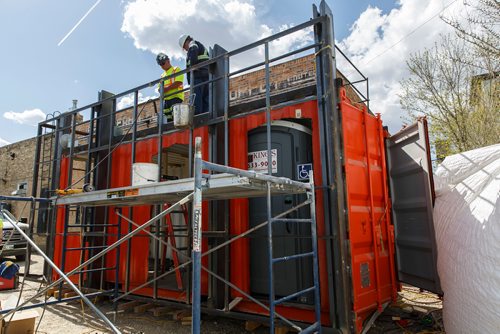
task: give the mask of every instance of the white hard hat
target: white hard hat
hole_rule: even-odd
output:
[[[190,36],[186,34],[184,34],[180,36],[179,41],[179,46],[183,49],[184,44],[186,41]]]

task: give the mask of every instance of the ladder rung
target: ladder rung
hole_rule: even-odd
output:
[[[312,221],[311,219],[307,219],[291,218],[280,218],[276,219],[272,219],[272,222],[286,222],[303,223],[311,223]]]
[[[304,253],[288,256],[281,257],[277,258],[273,258],[272,262],[275,263],[301,258],[309,256],[313,256],[315,254],[312,252],[307,252],[309,253]]]
[[[75,272],[74,274],[78,274],[91,272],[104,271],[113,270],[117,268],[115,267],[109,267],[107,268],[102,268],[88,269]]]
[[[84,232],[81,234],[85,237],[102,237],[109,236],[109,234],[107,234],[103,231],[92,231],[90,232]]]
[[[67,225],[68,228],[73,227],[104,227],[119,226],[119,224],[74,224],[72,225]]]
[[[320,327],[319,323],[317,322],[316,322],[311,325],[307,327],[298,333],[301,334],[305,334],[314,333],[315,331],[319,331]]]
[[[93,246],[85,247],[71,248],[67,248],[66,251],[73,251],[84,250],[99,249],[103,249],[108,247],[107,245],[105,246]]]
[[[313,291],[317,287],[313,286],[312,287],[299,291],[290,295],[286,296],[274,301],[274,305],[277,305],[289,300],[297,297],[303,294]]]

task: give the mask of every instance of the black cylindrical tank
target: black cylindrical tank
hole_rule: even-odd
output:
[[[308,172],[312,167],[312,143],[311,130],[304,125],[289,121],[280,120],[272,122],[271,126],[273,175],[286,177],[298,181],[308,182]],[[282,297],[312,286],[312,261],[310,257],[278,263],[274,265],[275,297]],[[311,251],[310,224],[306,223],[294,223],[274,222],[273,227],[273,258],[303,253]],[[253,234],[250,240],[250,287],[253,295],[269,295],[269,272],[267,228],[262,228]],[[248,135],[248,169],[267,173],[267,130],[265,125],[250,131]],[[272,197],[272,213],[273,217],[305,201],[307,195],[284,195]],[[254,198],[249,200],[249,224],[253,227],[267,220],[266,198]],[[310,218],[309,205],[288,215],[287,218]],[[312,303],[313,298],[312,294],[306,294],[299,297],[295,302],[306,303]]]

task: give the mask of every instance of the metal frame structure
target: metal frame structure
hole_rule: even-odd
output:
[[[108,268],[103,264],[92,266],[95,260],[116,248],[119,259],[119,245],[126,242],[126,257],[125,280],[121,294],[117,283],[111,293],[116,301],[127,296],[143,286],[153,283],[153,299],[157,298],[157,280],[173,272],[159,273],[155,262],[153,280],[130,290],[129,265],[132,249],[131,238],[180,205],[189,202],[194,188],[194,205],[191,213],[193,245],[193,259],[182,264],[177,268],[186,267],[193,261],[192,284],[186,287],[186,304],[190,303],[189,296],[193,296],[193,329],[199,328],[200,296],[199,280],[202,269],[226,285],[223,298],[224,309],[228,310],[229,288],[245,294],[228,280],[228,244],[267,225],[269,252],[269,306],[249,296],[256,303],[269,311],[271,331],[273,331],[275,316],[299,329],[275,311],[275,306],[288,299],[274,299],[273,263],[301,257],[314,257],[314,285],[316,320],[306,331],[320,331],[318,268],[316,245],[308,254],[291,255],[287,258],[274,259],[272,249],[272,225],[285,221],[281,216],[271,217],[270,200],[272,194],[293,193],[298,189],[308,194],[307,204],[315,203],[314,183],[306,184],[272,177],[271,144],[272,140],[271,123],[273,110],[303,102],[317,100],[323,177],[316,190],[326,203],[321,214],[328,223],[325,227],[327,255],[328,289],[332,327],[344,331],[353,326],[350,316],[349,267],[349,251],[347,243],[345,199],[343,194],[342,151],[342,137],[337,93],[341,84],[336,79],[336,59],[333,29],[333,14],[323,0],[319,9],[313,5],[313,19],[233,51],[214,49],[213,58],[178,73],[183,74],[209,65],[212,74],[207,83],[211,88],[212,106],[209,113],[195,116],[193,127],[189,129],[188,153],[190,179],[145,186],[110,189],[110,170],[112,154],[121,144],[131,143],[131,168],[136,159],[137,145],[142,141],[156,138],[158,145],[157,161],[162,162],[163,135],[180,131],[163,122],[163,113],[159,111],[157,126],[148,130],[139,130],[138,123],[142,112],[149,102],[139,105],[139,91],[160,83],[160,96],[163,96],[163,83],[168,77],[153,81],[116,95],[105,92],[100,93],[98,102],[56,116],[39,124],[32,193],[34,197],[39,196],[39,169],[45,164],[51,167],[50,189],[68,189],[91,182],[97,190],[91,193],[84,193],[55,198],[53,205],[49,210],[50,221],[49,236],[56,236],[55,224],[58,208],[64,208],[63,252],[61,270],[65,272],[66,242],[68,231],[69,210],[73,205],[84,208],[75,212],[78,223],[72,225],[88,235],[98,235],[102,239],[90,238],[94,244],[81,247],[82,263],[67,273],[68,277],[75,274],[84,275],[91,281],[96,274],[102,290],[104,272],[114,270],[118,278],[118,265]],[[268,176],[229,167],[229,121],[262,112],[266,114]],[[270,64],[307,51],[314,51],[316,63],[316,96],[305,96],[289,101],[273,103]],[[265,96],[262,107],[236,112],[232,111],[229,101],[229,78],[257,68],[265,68]],[[230,239],[227,199],[267,195],[267,221],[237,237]],[[223,223],[217,225],[224,230],[214,229],[221,241],[205,253],[201,253],[199,221],[201,212],[200,199],[217,200],[212,213]],[[289,34],[308,28],[313,28],[314,42],[305,47],[271,58],[270,43]],[[133,122],[124,135],[114,136],[116,115],[123,111],[117,111],[117,99],[131,94],[135,97],[132,108]],[[158,204],[177,201],[179,192],[186,196],[181,201],[162,211],[139,227],[133,220],[133,206],[141,203]],[[118,223],[127,222],[129,227],[125,236],[117,235],[118,240],[109,246],[102,243],[109,235],[109,205],[120,207],[126,205],[131,206],[126,216],[117,210]],[[231,72],[229,66],[231,58],[258,47],[264,49],[264,60],[253,65]],[[200,126],[209,126],[209,162],[201,159],[199,147],[194,147],[194,130]],[[200,264],[200,258],[223,249],[224,269],[216,273]],[[75,181],[75,161],[85,162],[84,176]],[[129,189],[137,189],[137,195],[108,198],[109,191],[126,193]],[[40,154],[45,136],[50,136],[52,145],[50,154]],[[316,240],[315,209],[311,204],[311,239]],[[364,97],[354,85],[369,79],[363,76],[363,80],[349,83],[363,98],[360,102],[369,103],[369,91]],[[217,192],[217,186],[221,189],[240,189],[240,194],[223,195]],[[53,258],[53,240],[49,239],[46,246],[49,258]],[[88,120],[78,121],[77,114],[91,112]],[[168,243],[147,232],[155,241],[173,249]],[[208,175],[202,174],[201,169],[222,173]],[[63,135],[69,144],[64,148],[60,141]],[[216,289],[212,289],[209,297],[218,298]],[[51,287],[63,282],[61,278],[52,282]],[[173,187],[177,187],[176,195],[170,197]],[[193,92],[194,86],[184,89]],[[66,167],[62,170],[63,161]]]

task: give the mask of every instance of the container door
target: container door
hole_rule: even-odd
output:
[[[442,293],[437,270],[437,252],[434,229],[433,216],[434,188],[432,174],[432,167],[430,159],[429,142],[426,119],[419,119],[416,123],[402,130],[389,138],[387,142],[389,177],[392,202],[392,211],[395,234],[396,262],[399,281],[437,293]]]

